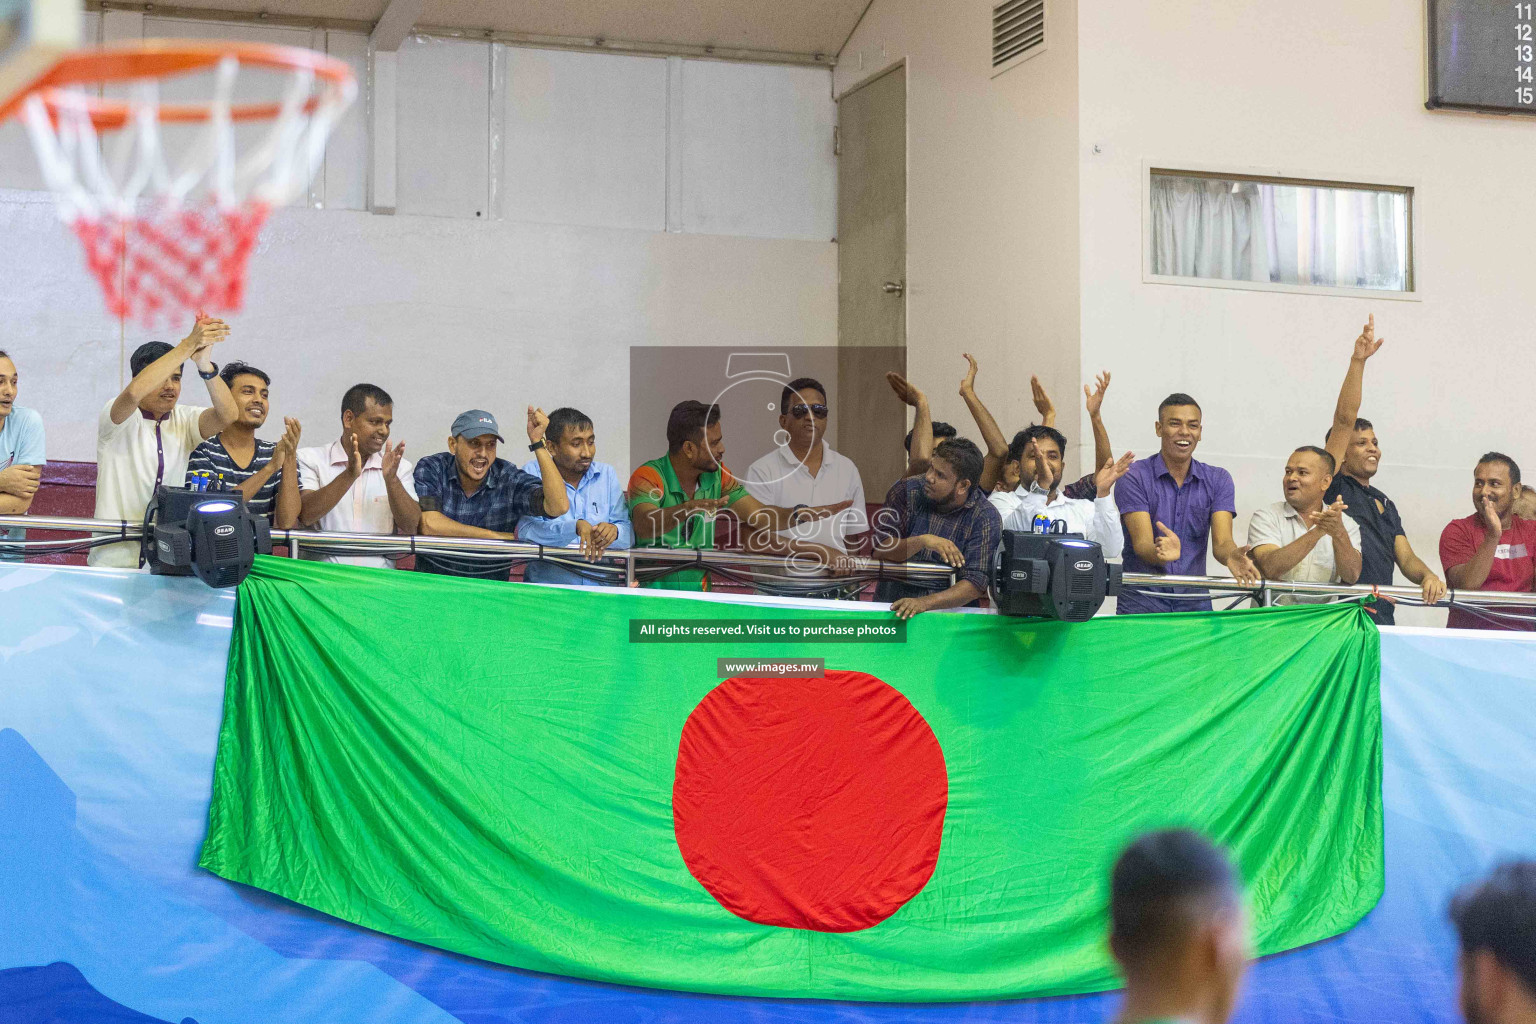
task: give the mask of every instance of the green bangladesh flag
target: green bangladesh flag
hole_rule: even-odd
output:
[[[1078,625],[934,612],[911,620],[902,643],[856,633],[895,622],[889,613],[742,604],[614,590],[544,588],[259,557],[239,592],[203,868],[380,932],[524,969],[656,988],[777,997],[935,1001],[1078,994],[1117,986],[1104,941],[1107,870],[1120,846],[1143,829],[1197,826],[1231,847],[1248,882],[1256,949],[1270,954],[1340,934],[1360,920],[1384,890],[1378,635],[1356,604],[1099,619]],[[747,678],[721,658],[825,659],[823,677]],[[637,620],[703,620],[732,638],[662,643]],[[788,631],[812,618],[845,630],[836,640],[762,642],[753,628]]]

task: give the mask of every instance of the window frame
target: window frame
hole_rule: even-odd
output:
[[[1142,263],[1142,283],[1149,284],[1350,298],[1384,299],[1390,301],[1422,301],[1424,296],[1417,264],[1417,237],[1421,221],[1418,205],[1419,187],[1414,179],[1400,179],[1394,184],[1374,182],[1369,174],[1347,179],[1328,174],[1283,173],[1267,168],[1247,168],[1175,161],[1143,161],[1141,167]],[[1394,192],[1406,195],[1406,290],[1395,290],[1217,279],[1153,273],[1152,179],[1154,174],[1161,175],[1291,186]]]

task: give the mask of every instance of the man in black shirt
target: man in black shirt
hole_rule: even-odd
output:
[[[1348,514],[1360,527],[1362,547],[1362,569],[1358,580],[1360,584],[1393,585],[1393,565],[1399,566],[1410,581],[1421,585],[1423,601],[1430,605],[1445,597],[1446,585],[1414,552],[1407,539],[1395,503],[1370,483],[1379,466],[1381,451],[1372,423],[1358,417],[1362,396],[1365,363],[1385,342],[1374,335],[1374,319],[1372,315],[1355,342],[1353,357],[1338,398],[1333,423],[1326,437],[1326,448],[1340,467],[1323,500],[1329,504],[1342,496]],[[1382,599],[1369,608],[1379,625],[1394,624],[1393,603]]]

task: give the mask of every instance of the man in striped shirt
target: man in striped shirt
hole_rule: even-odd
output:
[[[240,491],[250,512],[270,518],[274,529],[289,529],[295,527],[301,505],[295,460],[301,429],[297,419],[285,418],[285,435],[276,443],[258,439],[254,432],[264,424],[268,413],[270,377],[264,372],[243,362],[230,362],[219,372],[238,406],[238,416],[227,428],[199,444],[189,458],[185,485],[191,487],[199,474],[209,474],[215,488],[221,475],[225,489]]]

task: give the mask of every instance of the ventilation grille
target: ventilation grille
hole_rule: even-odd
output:
[[[997,68],[1043,45],[1045,41],[1045,0],[1008,0],[993,8],[992,55],[992,67]]]

